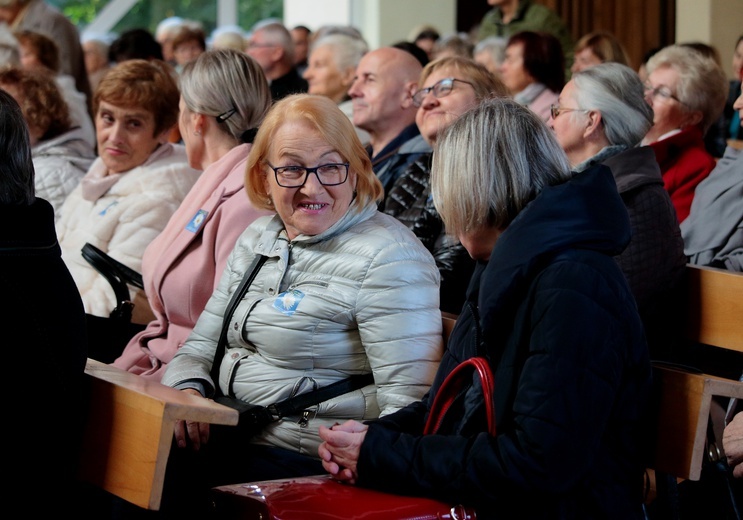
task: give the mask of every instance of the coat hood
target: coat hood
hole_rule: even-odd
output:
[[[575,175],[572,179],[559,185],[546,187],[514,220],[497,241],[483,276],[487,278],[480,284],[495,289],[486,295],[480,295],[480,307],[483,313],[489,313],[485,300],[493,302],[506,302],[504,295],[518,289],[523,281],[530,279],[552,257],[568,249],[576,249],[594,251],[612,257],[622,252],[630,242],[631,230],[628,213],[618,193],[614,179],[608,167],[597,165]]]

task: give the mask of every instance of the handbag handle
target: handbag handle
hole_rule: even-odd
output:
[[[143,280],[141,274],[120,262],[90,243],[86,243],[81,250],[81,256],[108,281],[114,291],[117,302],[115,308],[110,312],[110,317],[127,322],[131,320],[134,304],[131,300],[128,284],[143,290]]]
[[[493,399],[494,387],[494,379],[488,361],[483,357],[472,357],[460,363],[449,373],[436,393],[424,430],[424,434],[433,434],[437,433],[450,407],[466,386],[471,383],[473,375],[476,373],[480,380],[486,410],[488,433],[492,436],[496,436],[495,408]]]

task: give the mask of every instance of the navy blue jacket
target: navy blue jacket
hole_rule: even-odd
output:
[[[614,258],[630,241],[630,222],[609,169],[598,165],[557,186],[548,187],[527,206],[500,237],[487,264],[477,265],[466,300],[429,395],[396,413],[370,423],[358,462],[359,485],[405,494],[428,496],[477,507],[481,519],[511,511],[520,518],[567,518],[642,519],[643,447],[641,434],[651,382],[647,345],[633,296]],[[497,437],[484,434],[481,399],[468,394],[463,412],[443,434],[422,436],[427,410],[440,383],[459,361],[478,354],[488,357],[495,375]]]

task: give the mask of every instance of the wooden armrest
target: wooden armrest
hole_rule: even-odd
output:
[[[238,419],[237,410],[186,393],[88,358],[85,371],[90,381],[90,406],[88,420],[84,434],[80,473],[81,479],[143,508],[157,510],[160,506],[164,477],[176,420],[186,420],[236,426]]]
[[[706,374],[690,372],[660,364],[654,364],[654,376],[658,409],[656,438],[650,468],[685,479],[694,480],[700,479],[705,449],[708,421],[712,396],[733,397],[743,399],[743,383]]]

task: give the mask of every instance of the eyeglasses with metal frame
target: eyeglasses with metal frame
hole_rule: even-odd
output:
[[[349,167],[349,163],[329,163],[320,165],[315,167],[289,166],[275,167],[268,163],[266,163],[274,172],[277,184],[282,187],[287,188],[296,188],[304,186],[310,174],[314,173],[322,186],[334,186],[344,184],[348,177]]]
[[[572,108],[568,108],[562,107],[556,104],[550,104],[550,113],[553,120],[557,118],[561,113],[568,112],[576,111],[581,112],[589,112],[591,111],[586,109]]]
[[[433,94],[436,99],[445,97],[451,93],[454,87],[454,82],[459,82],[468,84],[474,86],[471,82],[454,78],[443,78],[430,87],[423,88],[414,93],[412,97],[413,105],[418,108],[423,104],[423,101],[429,92],[433,93]]]
[[[654,98],[658,96],[665,100],[672,99],[682,104],[686,105],[687,104],[680,100],[677,96],[673,94],[669,87],[663,85],[655,87],[646,82],[643,86],[644,88],[644,92]]]

